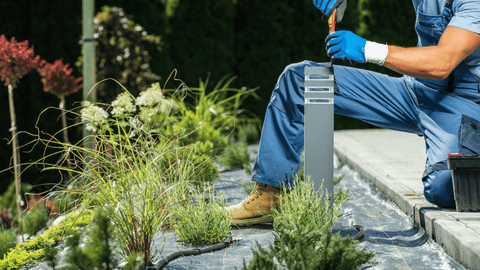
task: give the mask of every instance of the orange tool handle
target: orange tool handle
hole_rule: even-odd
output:
[[[336,17],[336,9],[335,9],[332,14],[328,20],[329,30],[329,34],[333,33],[334,31],[335,33]],[[333,60],[331,60],[332,65],[333,64]]]
[[[336,14],[336,9],[335,9],[332,14],[328,20],[329,30],[329,34],[333,33],[334,31],[335,33],[336,18],[335,20]]]

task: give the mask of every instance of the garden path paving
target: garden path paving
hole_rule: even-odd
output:
[[[412,219],[393,203],[385,199],[384,195],[376,190],[356,172],[346,165],[334,169],[336,175],[346,174],[339,186],[349,189],[351,199],[342,205],[342,213],[343,219],[339,221],[336,227],[342,235],[351,235],[356,234],[351,225],[362,225],[366,230],[365,236],[361,240],[359,247],[376,252],[374,259],[380,264],[374,265],[363,264],[359,269],[466,269],[445,253],[443,249],[428,236],[423,229],[415,224]],[[244,259],[247,264],[253,257],[252,248],[257,249],[256,244],[257,240],[263,248],[268,248],[269,244],[273,242],[273,228],[269,223],[255,226],[236,228],[232,230],[233,243],[228,247],[224,249],[194,256],[180,257],[170,262],[164,269],[242,269]],[[222,180],[216,183],[217,188],[227,198],[230,205],[238,203],[247,196],[244,192],[242,186],[250,183],[250,176],[246,175],[242,170],[223,173]],[[167,232],[164,236],[158,237],[157,246],[166,240],[162,255],[164,256],[185,248],[175,237],[172,233]],[[255,156],[257,145],[251,147],[252,158]],[[336,168],[339,164],[336,159]]]
[[[424,229],[429,237],[435,240],[437,244],[443,247],[447,254],[470,269],[480,269],[480,212],[458,212],[454,209],[441,209],[427,202],[423,194],[423,185],[421,179],[426,158],[424,138],[413,134],[382,129],[373,129],[369,130],[362,130],[340,131],[335,132],[335,153],[342,162],[348,164],[355,170],[376,189],[382,193],[386,198],[396,204],[400,209],[404,213],[414,221],[416,225]]]

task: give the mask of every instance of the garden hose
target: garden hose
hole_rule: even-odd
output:
[[[352,237],[355,240],[361,240],[364,236],[366,231],[364,227],[360,225],[352,225],[352,227],[354,227],[358,232],[357,234]]]
[[[232,240],[231,235],[228,235],[225,241],[218,244],[213,245],[203,248],[195,248],[187,250],[181,251],[176,252],[169,255],[154,266],[145,268],[145,270],[158,270],[162,269],[170,262],[176,258],[183,256],[198,255],[200,254],[218,250],[228,247]],[[351,225],[359,232],[351,238],[357,240],[361,240],[364,236],[366,231],[364,227],[360,225]]]
[[[203,248],[194,248],[189,250],[179,251],[169,255],[165,258],[163,259],[153,267],[148,267],[144,269],[146,270],[158,270],[162,269],[170,262],[176,258],[182,256],[198,255],[200,254],[218,250],[228,247],[231,242],[232,242],[232,238],[229,234],[226,239],[223,242]]]

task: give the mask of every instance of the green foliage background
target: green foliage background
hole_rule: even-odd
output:
[[[150,34],[162,36],[162,50],[158,51],[153,45],[146,47],[152,57],[151,70],[165,80],[175,67],[178,71],[178,77],[191,86],[198,86],[198,78],[206,78],[210,72],[210,82],[216,83],[227,74],[238,76],[231,87],[261,87],[257,93],[263,99],[257,100],[252,98],[244,102],[246,108],[254,112],[262,119],[272,90],[280,73],[288,64],[306,59],[319,62],[329,62],[324,49],[324,40],[328,31],[328,27],[310,0],[293,1],[283,0],[210,0],[198,1],[164,0],[95,0],[96,13],[100,11],[102,6],[107,5],[120,7]],[[52,0],[46,1],[22,0],[18,1],[0,0],[0,34],[5,34],[8,39],[15,37],[18,41],[28,40],[34,47],[35,52],[50,63],[63,57],[64,62],[73,66],[81,52],[80,40],[82,33],[82,1],[68,1]],[[417,43],[414,28],[415,17],[411,3],[401,0],[349,0],[344,20],[336,28],[351,30],[370,40],[405,46],[413,46]],[[39,114],[48,106],[58,106],[58,98],[42,91],[42,85],[38,74],[31,72],[21,80],[19,87],[14,91],[18,130],[36,133],[35,125]],[[11,145],[7,145],[10,123],[8,107],[7,87],[0,84],[0,171],[8,167],[12,154]],[[59,181],[59,175],[53,172],[39,173],[39,169],[31,168],[21,179],[34,185]],[[60,130],[59,112],[51,110],[46,112],[38,122],[39,128],[50,135]],[[341,117],[335,117],[335,129],[371,127],[366,124]],[[40,159],[44,154],[38,144],[30,153],[22,153],[22,162],[29,162]],[[67,97],[67,110],[77,106],[82,97],[80,93]],[[13,179],[13,174],[3,173],[0,182],[0,193]],[[391,74],[396,74],[384,68],[371,65],[362,65],[361,67]],[[20,145],[31,141],[33,137],[20,133]],[[70,131],[71,141],[79,140],[82,131]],[[74,76],[81,76],[81,70],[74,70]]]

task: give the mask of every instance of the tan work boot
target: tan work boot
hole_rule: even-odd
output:
[[[232,225],[241,226],[247,226],[260,223],[273,222],[273,218],[271,215],[271,208],[275,206],[280,196],[280,190],[279,188],[256,182],[254,189],[251,193],[250,196],[245,199],[239,204],[229,207],[232,212]]]

